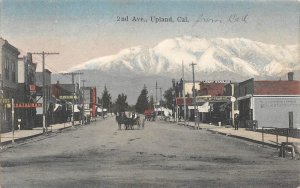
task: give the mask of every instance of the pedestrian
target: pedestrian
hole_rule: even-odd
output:
[[[239,115],[237,114],[235,114],[234,119],[235,117],[234,121],[235,123],[234,127],[235,125],[235,130],[238,130],[239,126]]]

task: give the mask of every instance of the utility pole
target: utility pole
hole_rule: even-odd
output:
[[[184,125],[185,127],[186,119],[186,104],[185,89],[185,85],[184,70],[184,65],[182,60],[182,72],[183,86],[183,93],[182,97],[183,95],[184,107]]]
[[[47,111],[46,107],[47,103],[46,98],[46,92],[45,75],[45,55],[57,55],[60,53],[53,52],[55,53],[43,52],[45,51],[41,52],[33,53],[31,54],[42,55],[42,83],[43,87],[42,85],[43,97],[43,132],[44,134],[47,130],[46,121],[46,109]]]
[[[236,131],[237,129],[237,128],[235,124],[234,109],[234,104],[236,100],[236,98],[234,96],[234,91],[235,93],[234,88],[234,84],[235,83],[231,84],[231,94],[232,92],[231,100],[232,104],[231,109],[232,107],[231,111],[232,109],[231,113],[232,119],[232,124]]]
[[[161,120],[163,115],[162,112],[162,88],[160,86],[159,90],[160,88],[160,102],[161,114],[160,112],[161,116]]]
[[[72,126],[74,126],[74,112],[75,98],[75,88],[74,79],[75,75],[80,75],[84,73],[81,72],[73,72],[69,73],[63,73],[63,75],[71,75],[72,77],[72,84],[74,88],[72,99]]]
[[[85,93],[84,89],[85,91],[84,84],[87,80],[83,80],[85,79],[81,80],[82,82],[82,122],[81,120],[82,124],[84,124],[85,112],[85,102],[84,104],[85,100],[84,102],[85,98]]]
[[[12,143],[14,143],[14,119],[15,115],[14,104],[14,98],[12,98],[11,101],[11,106],[12,112],[11,110],[12,124]]]
[[[174,97],[173,102],[173,108],[174,122],[176,121],[176,111],[177,107],[176,102],[176,88],[175,79],[172,79],[172,84],[173,88],[172,93],[172,97]]]
[[[157,84],[157,80],[156,83],[156,88],[155,86],[156,90],[156,98],[155,103],[157,103],[157,88],[158,90]]]
[[[1,87],[0,88],[0,100],[2,100],[0,103],[0,149],[2,149],[1,132],[2,134],[2,125],[3,115],[2,117],[3,111],[3,100],[4,96],[3,98],[4,94],[3,96],[2,84],[2,80],[0,80]]]
[[[157,91],[158,87],[157,82],[156,80],[156,88],[155,86],[156,90],[156,98],[155,102],[157,105]]]
[[[154,107],[155,119],[157,116],[156,109],[157,101],[158,103],[157,98],[157,88],[158,90],[157,79],[156,82],[156,88],[155,86],[156,92],[156,98]]]
[[[193,80],[193,98],[194,112],[194,116],[195,128],[196,128],[196,123],[197,125],[196,121],[197,117],[196,110],[196,98],[195,85],[195,81],[194,70],[194,66],[197,65],[192,62],[191,67],[192,65]],[[199,125],[197,128],[198,129],[199,129]]]

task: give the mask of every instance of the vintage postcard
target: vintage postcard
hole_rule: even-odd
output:
[[[300,152],[300,0],[294,0],[131,0],[0,0],[0,187],[203,187],[300,187]]]

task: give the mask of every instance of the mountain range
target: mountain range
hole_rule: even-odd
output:
[[[225,80],[242,81],[253,77],[257,79],[275,79],[286,78],[286,74],[291,71],[300,72],[299,53],[299,45],[280,45],[268,44],[243,38],[230,38],[232,39],[219,38],[209,39],[185,36],[170,39],[166,39],[151,48],[140,46],[133,47],[121,50],[118,54],[92,59],[69,69],[67,72],[82,71],[86,74],[82,75],[88,80],[90,85],[106,85],[112,92],[113,97],[116,97],[118,93],[123,92],[127,94],[129,103],[134,104],[144,84],[148,87],[148,91],[156,96],[155,85],[156,80],[159,80],[157,84],[165,90],[171,87],[171,82],[172,78],[179,80],[182,76],[182,63],[184,66],[185,79],[191,80],[192,76],[192,70],[191,63],[195,63],[195,80]]]
[[[187,37],[168,39],[161,42],[153,48],[146,48],[142,46],[137,46],[122,50],[117,54],[93,59],[70,69],[70,71],[83,70],[98,70],[115,73],[118,72],[130,72],[135,74],[152,75],[157,75],[166,74],[174,76],[181,72],[182,61],[186,64],[196,63],[195,69],[200,73],[209,73],[224,72],[235,73],[242,76],[255,77],[273,76],[276,77],[281,76],[290,71],[300,70],[299,57],[299,45],[275,45],[267,44],[242,38],[227,39],[223,38],[208,39],[191,37]],[[190,70],[189,65],[184,68]]]

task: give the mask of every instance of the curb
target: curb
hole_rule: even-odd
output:
[[[48,130],[46,133],[40,133],[33,135],[25,137],[21,137],[21,138],[14,139],[14,143],[18,142],[26,140],[32,138],[36,137],[49,133],[65,130],[65,129],[72,128],[72,126],[67,126],[69,127],[65,127],[54,130],[49,130],[49,128],[50,128],[52,127],[48,127]],[[1,142],[0,145],[1,147],[6,145],[11,144],[13,143],[12,140],[8,140],[8,141]],[[74,127],[78,127],[82,124],[78,123],[80,124],[74,124],[73,128]],[[91,121],[91,123],[98,122],[96,121],[100,119],[93,119],[95,120]],[[1,148],[0,150],[1,152]]]
[[[50,127],[48,127],[48,131],[44,133],[40,133],[25,137],[18,138],[14,139],[14,143],[20,142],[25,140],[40,136],[45,134],[59,131],[64,130],[70,128],[72,128],[72,126],[67,126],[69,127],[65,127],[58,129],[54,130],[50,130],[49,131]],[[13,144],[12,140],[8,140],[8,141],[1,142],[0,146],[1,144],[1,146],[5,146],[9,144]],[[74,127],[77,127],[81,124],[75,124]]]
[[[199,127],[200,130],[205,130],[210,132],[213,133],[227,136],[240,139],[244,140],[258,144],[262,145],[263,146],[267,146],[275,148],[280,147],[280,145],[273,144],[260,141],[253,139],[240,136],[230,134],[219,132],[209,128],[203,128]],[[188,128],[198,129],[193,125],[188,125],[190,124],[185,125],[182,123],[178,123],[178,125],[190,127]]]
[[[206,130],[212,133],[219,134],[231,137],[240,139],[252,142],[258,144],[265,146],[269,146],[272,147],[277,148],[277,145],[275,144],[268,143],[252,139],[240,136],[229,134],[224,133],[216,131],[209,129]]]
[[[14,139],[14,143],[26,140],[27,139],[33,138],[39,136],[43,135],[45,133],[40,133],[38,134],[37,134],[25,137]],[[8,140],[8,141],[1,142],[1,146],[8,145],[8,144],[12,144],[13,143],[12,140]]]

